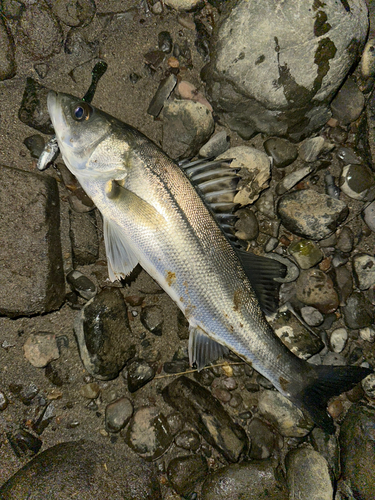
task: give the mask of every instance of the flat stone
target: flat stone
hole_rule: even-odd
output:
[[[7,167],[0,166],[0,228],[2,238],[5,244],[1,245],[0,252],[1,271],[0,276],[0,313],[11,317],[23,315],[31,315],[45,313],[59,308],[64,301],[65,293],[65,285],[59,228],[60,224],[59,199],[57,184],[54,178]]]
[[[86,265],[95,263],[99,255],[99,243],[97,231],[97,224],[96,217],[94,212],[80,213],[70,210],[69,214],[70,226],[70,237],[72,244],[73,260],[76,265]]]
[[[209,140],[199,151],[199,155],[207,158],[214,157],[218,156],[228,150],[230,146],[230,138],[225,130],[223,130],[212,136]]]
[[[367,254],[356,254],[353,258],[353,266],[354,274],[357,283],[360,290],[366,290],[373,286],[375,282],[375,257],[371,255]]]
[[[344,84],[339,91],[331,103],[332,117],[338,120],[343,125],[348,125],[359,117],[365,104],[365,99],[363,94],[359,89],[356,83],[352,77],[348,77]]]
[[[23,348],[26,359],[34,366],[40,368],[44,367],[52,361],[58,359],[60,355],[56,340],[56,336],[54,334],[46,333],[40,333],[38,334],[30,334],[25,343]]]
[[[118,432],[127,425],[133,413],[133,404],[127,397],[122,397],[106,406],[105,413],[105,421],[106,429],[110,432]]]
[[[195,484],[206,476],[208,472],[208,468],[206,460],[200,455],[190,455],[192,456],[176,457],[169,462],[167,470],[168,479],[177,493],[185,497],[194,491]]]
[[[330,343],[332,348],[335,353],[341,353],[345,347],[348,337],[348,333],[346,329],[344,328],[338,328],[333,331],[330,336]]]
[[[296,298],[305,304],[312,306],[319,310],[323,314],[333,313],[339,307],[339,299],[332,281],[328,275],[316,268],[301,271],[296,283],[297,291]]]
[[[251,459],[259,460],[263,460],[269,458],[277,447],[277,443],[278,439],[272,427],[268,425],[255,416],[248,426],[248,433],[251,439],[251,447],[249,455]]]
[[[345,323],[349,328],[353,329],[357,329],[364,328],[369,326],[373,323],[374,317],[374,309],[370,302],[363,293],[357,292],[353,292],[347,300],[346,305],[341,308],[344,318]]]
[[[320,262],[323,258],[323,254],[320,248],[314,242],[302,239],[298,241],[292,242],[288,249],[289,254],[292,255],[301,269],[308,269],[314,266]]]
[[[296,146],[290,142],[288,140],[276,137],[271,137],[264,142],[263,145],[268,155],[272,156],[274,165],[278,168],[284,168],[290,164],[297,159],[298,155],[298,150]]]

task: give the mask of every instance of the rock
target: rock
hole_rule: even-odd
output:
[[[323,254],[320,249],[314,242],[302,239],[298,241],[292,242],[288,248],[288,252],[293,256],[300,268],[305,270],[309,269],[319,263],[323,258]]]
[[[241,453],[245,452],[249,446],[247,437],[243,429],[234,423],[218,401],[214,399],[209,391],[187,377],[182,376],[164,388],[162,393],[165,401],[183,414],[188,421],[194,425],[197,430],[206,440],[210,444],[223,454],[228,461],[235,462],[239,460]]]
[[[16,74],[15,47],[14,42],[12,35],[5,18],[2,16],[0,19],[0,82],[11,78]]]
[[[97,231],[97,224],[96,217],[94,212],[80,213],[71,210],[69,211],[70,229],[70,237],[72,244],[73,260],[76,265],[86,265],[95,263],[99,255],[99,243]]]
[[[173,73],[166,78],[161,81],[157,90],[152,99],[148,108],[147,113],[155,117],[159,115],[165,103],[175,87],[177,83],[177,78]]]
[[[332,282],[328,275],[318,269],[311,269],[302,271],[296,282],[297,291],[296,296],[298,300],[307,305],[313,306],[323,314],[328,314],[335,311],[338,307],[339,303],[339,299]]]
[[[321,135],[316,137],[307,139],[303,141],[299,148],[299,154],[304,162],[315,162],[318,158],[319,154],[321,153],[324,148],[325,144],[325,140]]]
[[[96,6],[94,0],[80,0],[72,2],[66,2],[66,0],[55,0],[52,4],[52,9],[57,18],[61,20],[65,24],[72,27],[82,27],[88,25],[92,20],[96,11]]]
[[[16,0],[3,0],[2,5],[2,11],[4,16],[8,19],[19,19],[25,7],[22,3]]]
[[[208,468],[206,460],[200,455],[191,455],[193,456],[175,457],[170,461],[167,470],[167,476],[174,489],[181,495],[185,497],[194,491],[194,487],[196,483],[204,478],[207,474]]]
[[[98,384],[94,382],[95,383],[89,383],[82,387],[80,391],[82,396],[88,399],[95,399],[99,396],[100,392],[100,388]]]
[[[25,343],[23,348],[26,359],[34,366],[40,368],[47,366],[47,364],[54,360],[58,359],[60,355],[56,340],[56,335],[49,333],[40,333],[38,334],[30,334]]]
[[[156,306],[147,306],[142,309],[140,317],[142,324],[146,328],[152,333],[157,336],[162,336],[162,330],[164,321],[163,314],[161,307],[154,305]]]
[[[23,142],[27,148],[30,152],[31,156],[34,158],[39,158],[39,157],[43,151],[45,146],[45,142],[43,137],[42,136],[38,134],[34,134],[34,135],[27,137]]]
[[[270,165],[270,161],[268,157],[265,153],[260,151],[255,148],[246,146],[238,146],[229,149],[218,158],[221,159],[233,159],[230,165],[231,168],[240,170],[239,174],[241,178],[238,185],[238,192],[234,198],[234,203],[244,206],[252,203],[258,199],[261,191],[268,187],[271,174]]]
[[[347,361],[343,355],[339,353],[331,352],[333,351],[328,351],[324,356],[323,361],[322,359],[322,364],[328,366],[343,366],[347,364]]]
[[[362,380],[361,384],[364,391],[366,395],[369,399],[375,400],[375,374],[371,374],[366,377],[366,378]]]
[[[375,232],[375,201],[374,201],[364,209],[362,214],[365,222],[371,231]]]
[[[34,64],[34,69],[40,78],[43,79],[46,77],[49,72],[50,68],[48,64],[44,63],[38,63]]]
[[[353,269],[355,278],[357,283],[360,290],[366,290],[373,286],[375,282],[375,257],[371,255],[365,254],[356,254],[353,258]]]
[[[44,59],[60,52],[63,41],[63,33],[59,23],[46,3],[38,4],[30,4],[27,5],[18,22],[17,40],[20,46],[35,59]]]
[[[335,353],[340,353],[344,350],[348,337],[348,333],[346,329],[344,328],[338,328],[333,331],[330,336],[330,343],[332,348]]]
[[[296,191],[283,195],[279,201],[277,210],[283,224],[287,229],[293,233],[308,239],[319,240],[326,237],[335,230],[336,226],[345,220],[348,214],[348,207],[344,202],[316,192],[311,189]]]
[[[288,140],[276,137],[271,137],[263,143],[264,148],[267,154],[273,158],[273,164],[278,168],[284,168],[290,164],[297,159],[298,155],[298,150],[296,146],[290,142]]]
[[[87,303],[79,313],[74,324],[74,331],[77,339],[80,355],[86,370],[94,377],[101,380],[109,380],[115,378],[126,364],[135,354],[135,340],[129,326],[127,309],[120,290],[116,288],[108,288],[103,290]]]
[[[365,1],[357,0],[350,4],[350,15],[346,9],[346,5],[330,0],[313,6],[298,0],[285,2],[276,10],[269,2],[255,3],[242,0],[227,2],[214,31],[211,48],[211,61],[203,70],[202,76],[206,81],[211,101],[217,114],[244,139],[248,139],[258,131],[271,135],[286,136],[299,140],[325,124],[330,116],[328,104],[361,51],[366,38],[368,21]],[[298,30],[291,30],[290,26],[298,26]]]
[[[7,432],[6,436],[13,451],[18,458],[22,458],[31,457],[37,454],[42,446],[43,443],[42,440],[32,434],[24,429],[19,430],[14,432]],[[0,489],[0,499],[10,498],[14,498],[13,496],[5,497],[2,495],[3,489],[7,485],[9,481],[3,485]]]
[[[31,405],[32,402],[39,392],[39,391],[38,387],[33,383],[31,383],[27,385],[29,386],[23,388],[19,394],[19,397],[23,404],[27,406]]]
[[[105,411],[105,426],[107,431],[112,432],[118,432],[126,426],[130,419],[133,413],[133,404],[127,397],[122,397],[107,405]]]
[[[351,164],[344,167],[340,178],[340,189],[348,196],[353,199],[359,200],[370,201],[374,200],[375,190],[375,181],[373,171],[365,165],[355,165]]]
[[[361,73],[364,78],[375,77],[375,38],[370,38],[367,42],[364,49],[362,54],[360,63]]]
[[[341,461],[343,478],[349,482],[353,491],[354,497],[363,500],[372,500],[375,496],[375,484],[373,480],[375,476],[375,448],[374,437],[375,415],[375,408],[357,404],[350,408],[342,424],[339,438],[341,450]]]
[[[341,308],[344,318],[345,323],[348,328],[354,329],[358,329],[367,327],[371,325],[374,319],[374,314],[373,307],[366,297],[361,293],[357,292],[353,292],[351,296],[349,297],[345,306]]]
[[[190,365],[189,364],[189,360],[187,359],[183,359],[181,360],[174,360],[169,362],[165,362],[163,365],[163,369],[165,373],[170,373],[168,374],[177,373],[175,374],[184,372],[189,369]]]
[[[316,451],[310,448],[299,448],[289,452],[286,457],[287,482],[289,491],[289,499],[310,500],[332,500],[334,492],[329,473],[328,464],[325,458]]]
[[[305,436],[310,432],[314,425],[310,419],[302,413],[302,411],[286,398],[278,392],[270,390],[265,390],[260,397],[258,407],[260,413],[275,426],[282,436],[289,437],[301,437]]]
[[[200,446],[200,440],[199,435],[194,432],[190,431],[181,431],[175,438],[175,445],[186,450],[195,452]]]
[[[211,135],[214,129],[214,123],[211,112],[202,104],[188,100],[175,101],[167,102],[163,110],[163,150],[173,158],[186,158],[194,156]]]
[[[298,169],[288,174],[277,184],[276,189],[276,194],[280,196],[281,195],[290,190],[306,177],[306,176],[310,174],[314,169],[312,165],[308,165]]]
[[[131,393],[135,392],[145,385],[154,378],[155,374],[155,370],[145,361],[141,360],[134,360],[127,366],[127,376],[128,388]]]
[[[365,327],[359,331],[360,335],[360,338],[368,342],[373,343],[375,340],[375,331],[374,329],[369,327]]]
[[[5,392],[0,391],[0,411],[5,411],[8,406],[9,402],[8,399],[4,393]]]
[[[277,446],[277,438],[271,427],[266,424],[261,420],[259,418],[255,417],[248,426],[248,433],[250,437],[251,441],[251,447],[249,455],[250,458],[256,460],[262,460],[266,459],[270,457]]]
[[[343,266],[335,268],[335,275],[337,286],[337,290],[339,295],[340,301],[340,306],[344,306],[348,298],[353,291],[353,273]]]
[[[20,108],[18,112],[18,116],[21,121],[27,125],[45,134],[54,134],[54,130],[49,115],[47,105],[47,97],[49,89],[39,84],[37,81],[30,77],[26,78],[26,84]]]
[[[212,136],[207,143],[203,145],[199,151],[199,155],[207,158],[214,157],[218,156],[228,150],[230,146],[230,138],[225,130],[223,130]]]
[[[8,167],[0,166],[0,228],[2,238],[6,245],[0,245],[0,260],[2,264],[2,271],[0,275],[0,314],[12,317],[16,316],[40,314],[58,309],[63,304],[65,293],[65,285],[59,227],[60,223],[59,202],[57,183],[52,177],[31,173]]]
[[[169,447],[173,439],[169,429],[168,423],[164,415],[155,407],[142,407],[137,410],[132,417],[127,428],[125,439],[126,443],[139,455],[146,460],[154,460],[160,457]]]
[[[34,500],[58,495],[59,500],[70,500],[74,498],[98,500],[108,498],[108,492],[112,492],[112,498],[119,492],[126,492],[127,500],[162,500],[160,486],[157,477],[155,466],[148,464],[127,449],[122,454],[111,445],[106,445],[82,440],[58,444],[44,451],[23,467],[0,488],[0,495],[3,500],[9,500],[17,498],[27,498]]]
[[[72,289],[75,292],[83,298],[89,300],[93,298],[97,294],[97,289],[94,283],[90,279],[85,276],[79,271],[74,270],[69,272],[66,278]]]
[[[315,326],[315,327],[320,325],[323,323],[324,319],[323,315],[315,308],[311,306],[303,306],[300,311],[302,319],[310,326]]]
[[[259,233],[259,227],[257,218],[253,211],[248,208],[244,208],[235,212],[235,214],[238,219],[235,223],[235,227],[236,231],[235,234],[236,238],[241,240],[248,241],[256,239]]]
[[[200,0],[165,0],[164,3],[170,7],[175,9],[179,11],[189,11],[195,7],[200,3]]]
[[[212,113],[213,109],[211,105],[204,96],[194,85],[189,82],[185,81],[181,81],[177,87],[177,92],[182,99],[188,99],[197,102],[201,103],[203,105]],[[229,148],[227,146],[224,151]]]
[[[278,471],[274,462],[267,460],[259,461],[244,462],[240,464],[232,464],[222,468],[210,474],[204,482],[202,489],[202,500],[237,500],[241,499],[252,500],[287,500],[288,496],[284,479]]]
[[[345,253],[349,253],[353,250],[354,242],[354,235],[352,231],[349,227],[345,226],[344,226],[340,232],[338,238],[337,243],[336,245],[338,250]]]
[[[331,103],[332,117],[338,120],[341,125],[348,125],[359,117],[365,105],[365,98],[352,77],[348,77],[344,84],[339,91]]]
[[[314,448],[320,455],[326,459],[329,468],[332,474],[331,479],[338,479],[341,473],[340,460],[340,450],[338,440],[335,435],[329,435],[320,428],[315,426],[311,433],[311,441]]]

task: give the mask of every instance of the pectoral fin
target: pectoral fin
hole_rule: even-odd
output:
[[[199,372],[205,366],[221,357],[228,352],[228,348],[209,338],[200,327],[190,327],[189,344],[189,359],[191,366],[195,363]]]

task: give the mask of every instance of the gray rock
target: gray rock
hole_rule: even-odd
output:
[[[250,458],[256,460],[263,460],[269,458],[277,447],[278,441],[277,437],[271,427],[266,424],[261,420],[259,418],[255,417],[250,423],[247,430],[251,440],[251,447],[249,455]]]
[[[298,169],[288,174],[277,184],[276,188],[276,192],[279,196],[283,194],[291,189],[308,175],[314,170],[313,165],[308,165]]]
[[[329,276],[319,269],[313,268],[311,269],[302,271],[296,283],[297,291],[296,296],[298,300],[307,305],[313,306],[323,314],[328,314],[335,311],[338,307],[339,303],[339,299],[337,293]]]
[[[346,204],[340,200],[334,199],[327,195],[318,193],[310,189],[286,193],[279,201],[277,209],[280,218],[284,226],[293,233],[306,238],[314,240],[319,240],[326,237],[335,230],[336,226],[345,220],[348,214],[348,208]]]
[[[106,429],[110,432],[118,432],[126,426],[130,419],[133,413],[133,404],[127,397],[122,397],[107,405],[105,411],[105,423]]]
[[[337,246],[337,249],[345,253],[349,253],[353,250],[354,240],[354,236],[353,232],[349,227],[345,226],[344,226],[340,232],[338,238],[336,246]]]
[[[360,116],[365,104],[365,99],[363,94],[359,89],[353,78],[349,76],[331,103],[332,117],[338,120],[340,124],[347,125],[356,120]]]
[[[187,100],[174,100],[176,101],[167,102],[163,110],[163,150],[173,158],[187,158],[195,155],[211,135],[214,129],[214,123],[211,112],[203,105],[199,103]]]
[[[183,431],[178,434],[175,438],[175,445],[186,450],[195,452],[199,447],[200,445],[200,439],[198,434],[192,431]]]
[[[302,159],[307,162],[315,162],[318,158],[319,155],[322,151],[325,145],[325,140],[321,135],[316,137],[307,139],[303,141],[299,148],[299,153]]]
[[[373,201],[375,194],[375,181],[373,171],[365,165],[355,165],[351,164],[344,167],[340,178],[340,189],[350,198],[362,201]]]
[[[27,137],[23,142],[27,148],[30,152],[31,156],[34,158],[39,158],[43,151],[45,146],[45,142],[43,137],[42,136],[38,134],[34,134],[34,135]]]
[[[375,77],[375,38],[370,38],[367,42],[363,51],[361,58],[360,69],[361,67],[361,73],[364,78]]]
[[[232,464],[222,468],[209,475],[203,484],[202,491],[202,500],[237,500],[241,499],[252,500],[286,500],[289,498],[286,488],[285,481],[282,475],[278,470],[275,463],[270,460],[258,461],[254,461],[248,462],[244,462],[240,464]]]
[[[344,265],[339,267],[335,268],[335,274],[337,286],[337,290],[339,295],[340,302],[340,306],[344,306],[348,298],[353,291],[353,273],[348,269]]]
[[[9,402],[7,397],[6,396],[4,392],[0,391],[0,411],[4,411],[8,406]]]
[[[135,392],[145,385],[154,378],[155,374],[155,370],[145,361],[141,360],[134,360],[128,365],[127,370],[127,376],[128,388],[131,393]]]
[[[375,201],[374,201],[369,205],[367,206],[363,212],[364,221],[371,231],[375,232]]]
[[[46,3],[41,4],[28,4],[23,12],[18,22],[17,41],[24,51],[28,53],[35,59],[44,59],[60,52],[63,41],[63,33],[59,23]]]
[[[25,343],[23,348],[26,359],[34,366],[40,368],[44,367],[52,361],[58,359],[60,355],[56,340],[56,336],[51,333],[44,333],[42,332],[37,334],[30,334]]]
[[[3,500],[27,498],[31,500],[37,500],[43,498],[53,498],[61,500],[70,500],[74,498],[100,500],[108,497],[108,493],[111,492],[111,498],[122,498],[125,491],[127,500],[161,500],[162,498],[155,468],[152,464],[148,464],[127,449],[121,454],[111,446],[82,440],[58,444],[44,451],[23,467],[0,488],[0,495]]]
[[[248,208],[239,209],[235,214],[238,219],[235,223],[235,228],[236,230],[235,235],[237,239],[248,241],[256,239],[259,233],[259,227],[257,218],[253,211]]]
[[[369,327],[365,327],[359,331],[360,337],[362,339],[368,342],[373,343],[375,340],[375,331],[373,328]]]
[[[120,290],[116,288],[108,288],[103,290],[85,305],[76,318],[74,325],[74,331],[77,339],[80,355],[84,365],[88,372],[97,379],[106,380],[115,378],[126,364],[135,354],[135,340],[129,326],[127,309]]]
[[[97,289],[94,283],[88,278],[79,271],[75,270],[69,272],[66,278],[72,289],[75,292],[83,298],[89,300],[93,298],[97,294]]]
[[[206,440],[210,444],[223,454],[227,460],[234,462],[238,461],[241,454],[247,450],[249,445],[247,436],[242,428],[234,423],[218,401],[214,398],[209,391],[187,377],[181,376],[163,389],[163,396],[166,402],[182,413],[188,421],[194,425],[197,430]]]
[[[80,392],[82,396],[88,399],[95,399],[99,396],[100,392],[100,388],[98,384],[95,382],[91,382],[86,384],[81,388]]]
[[[362,380],[361,384],[364,391],[366,395],[370,400],[374,400],[375,398],[375,375],[372,373]]]
[[[296,146],[290,142],[288,140],[276,137],[272,137],[267,139],[263,144],[265,150],[269,156],[272,156],[274,165],[278,168],[284,168],[290,164],[297,159],[298,155],[298,150]]]
[[[169,463],[167,470],[168,479],[177,493],[185,497],[194,491],[194,487],[196,483],[204,478],[207,474],[208,468],[206,460],[200,455],[191,455],[193,456],[175,457]]]
[[[341,473],[340,460],[340,452],[338,440],[335,435],[329,435],[320,428],[315,426],[311,433],[311,441],[314,448],[317,452],[326,459],[329,468],[331,472],[332,479],[338,479]]]
[[[11,32],[6,22],[6,19],[2,16],[0,19],[0,81],[6,80],[12,78],[16,73],[15,49],[14,42]]]
[[[160,412],[158,408],[150,406],[151,407],[142,407],[137,410],[132,417],[127,428],[125,438],[126,443],[139,455],[146,460],[154,460],[162,456],[169,447],[173,439],[169,429],[168,423],[164,415]]]
[[[288,248],[288,252],[293,256],[300,268],[305,270],[309,269],[319,263],[323,258],[323,254],[320,249],[314,242],[302,239],[291,243]]]
[[[70,226],[70,237],[72,244],[73,260],[76,265],[86,265],[95,263],[99,255],[99,241],[96,227],[97,225],[96,217],[94,212],[80,213],[70,210],[69,214]]]
[[[59,308],[63,302],[65,294],[65,285],[59,228],[60,224],[59,199],[57,183],[52,177],[31,173],[8,167],[0,166],[0,227],[2,238],[5,244],[1,245],[0,252],[0,260],[2,264],[2,271],[0,275],[0,314],[9,316],[32,315],[48,312]]]
[[[310,432],[314,425],[312,421],[308,417],[303,414],[301,410],[285,397],[278,392],[270,390],[265,390],[260,397],[258,407],[260,413],[273,424],[282,436],[289,437],[301,437],[305,436]]]
[[[373,286],[375,282],[375,257],[371,255],[365,254],[358,254],[353,257],[353,269],[355,278],[357,283],[360,290],[366,290]]]
[[[287,482],[289,491],[289,498],[295,500],[333,500],[333,486],[330,478],[327,460],[316,451],[310,448],[299,448],[289,452],[286,457]]]
[[[228,150],[230,146],[230,138],[225,130],[223,130],[212,136],[208,142],[199,150],[199,155],[207,158],[214,157],[218,156]]]
[[[373,307],[367,298],[362,293],[358,292],[353,292],[351,296],[348,298],[345,306],[341,308],[344,318],[345,323],[348,328],[354,329],[358,329],[367,327],[371,325],[374,319],[374,314]]]
[[[372,500],[375,496],[375,485],[374,481],[375,473],[375,445],[374,440],[375,410],[373,407],[356,404],[350,408],[342,424],[339,438],[341,450],[341,461],[343,478],[349,482],[353,491],[355,498],[363,500]]]
[[[143,308],[141,312],[140,319],[144,327],[148,329],[152,333],[157,336],[162,336],[162,330],[164,321],[163,314],[161,307],[154,305],[156,306],[147,306]]]
[[[231,129],[237,131],[243,138],[249,139],[257,130],[272,135],[288,135],[297,140],[324,125],[330,116],[328,105],[346,74],[360,53],[366,38],[368,22],[366,4],[361,0],[351,2],[349,16],[345,4],[331,0],[312,6],[299,0],[285,2],[276,9],[268,2],[257,3],[235,0],[227,2],[215,30],[211,50],[211,61],[203,72],[215,111],[220,115]],[[290,26],[299,26],[294,31]]]
[[[311,306],[305,306],[300,309],[301,316],[306,323],[310,326],[318,326],[322,324],[324,320],[324,318],[322,314],[315,308]]]
[[[157,117],[160,113],[165,103],[175,87],[177,83],[177,78],[173,73],[166,78],[161,81],[158,88],[151,101],[147,111],[151,116]]]
[[[340,353],[344,350],[348,337],[348,333],[346,329],[344,328],[337,328],[331,333],[330,338],[330,343],[332,348],[335,353]]]
[[[88,25],[94,17],[96,10],[96,6],[94,0],[80,0],[73,2],[66,2],[66,0],[55,0],[52,4],[52,10],[55,15],[59,19],[65,24],[72,27],[82,27]]]
[[[323,365],[330,366],[344,366],[348,363],[346,359],[342,354],[330,351],[328,351],[324,356],[322,362]]]
[[[45,134],[54,134],[54,130],[49,115],[47,105],[47,96],[49,89],[39,84],[37,81],[30,77],[26,78],[26,84],[20,108],[18,112],[18,116],[21,121],[27,125]]]
[[[4,16],[8,19],[19,19],[25,7],[24,6],[20,1],[14,0],[3,0],[2,5],[2,9]]]

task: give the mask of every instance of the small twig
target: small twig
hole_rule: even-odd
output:
[[[177,376],[198,372],[198,369],[193,369],[182,372],[176,373],[163,375],[155,376],[154,379],[160,379],[172,377]],[[218,364],[217,364],[204,367],[202,370],[210,369],[211,368],[225,366],[244,365],[247,363],[243,362],[235,362],[231,363],[226,362]]]

